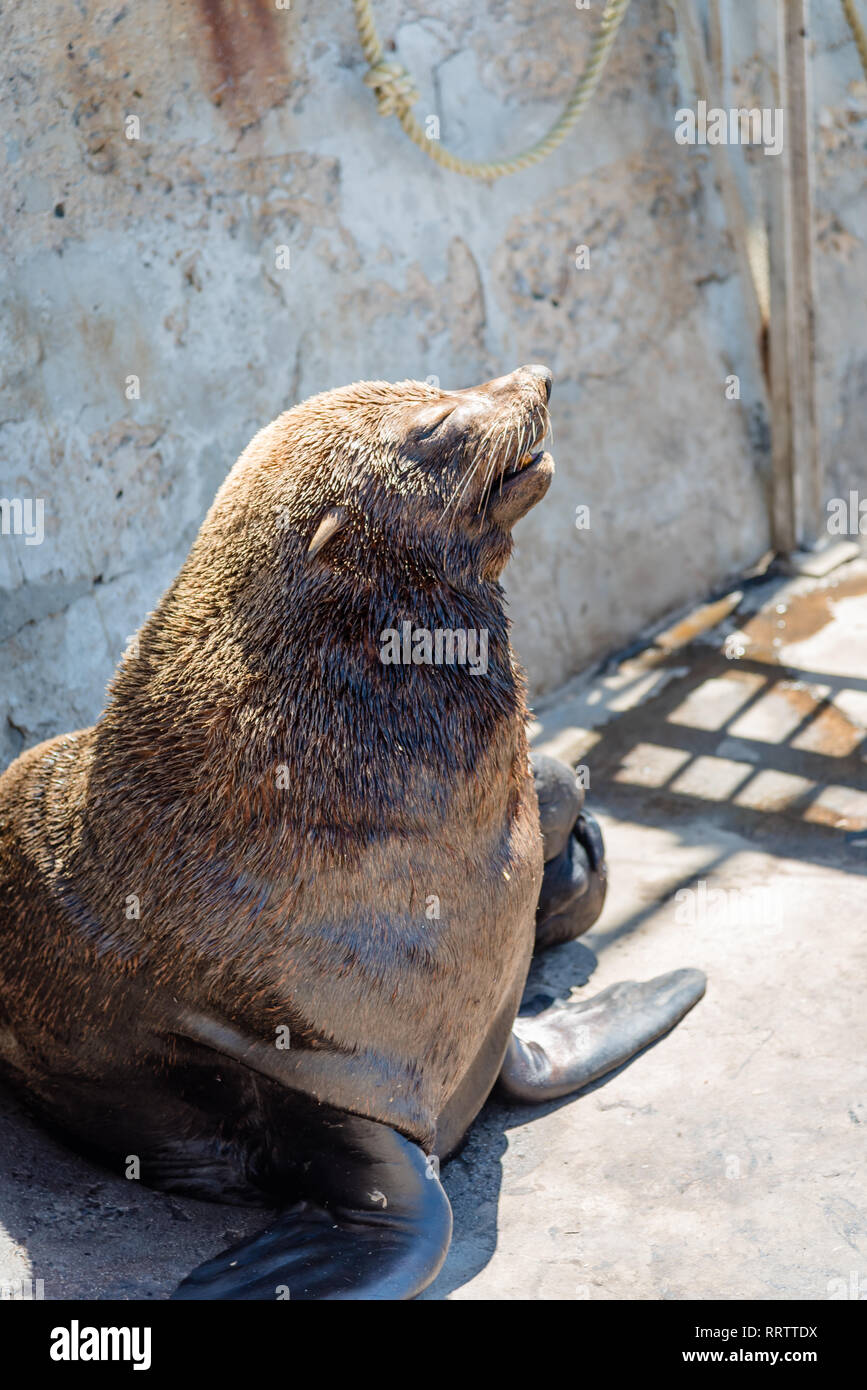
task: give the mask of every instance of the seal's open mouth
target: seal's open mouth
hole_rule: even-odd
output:
[[[504,470],[501,475],[500,484],[503,490],[512,482],[535,469],[543,457],[545,450],[538,441],[529,452],[525,453],[512,465]]]
[[[487,494],[486,515],[494,525],[508,529],[546,494],[554,475],[554,460],[544,447],[544,422],[541,422],[536,437],[528,451],[519,445],[521,451],[513,461],[506,459],[498,474],[492,481]]]

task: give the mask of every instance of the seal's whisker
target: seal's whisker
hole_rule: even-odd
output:
[[[486,467],[476,511],[477,516],[481,513],[487,501],[487,492],[489,480],[495,471],[499,456],[500,440],[504,430],[504,426],[498,423],[491,427],[481,441],[479,448],[479,460],[481,461],[489,451],[489,461]]]
[[[478,459],[474,464],[469,464],[459,479],[451,496],[445,506],[442,515],[444,518],[450,506],[454,504],[465,482],[471,476],[477,465]]]
[[[504,446],[505,440],[511,427],[507,425],[501,425],[498,430],[497,447],[492,449],[490,465],[486,472],[480,503],[480,511],[482,506],[487,507],[496,474],[497,467],[505,456]]]
[[[517,447],[515,451],[514,458],[519,462],[524,452],[524,443],[527,430],[526,425],[521,428],[521,432]],[[505,469],[500,470],[499,485],[499,495],[502,496],[502,488]]]
[[[502,496],[502,484],[508,458],[516,459],[520,457],[520,449],[523,443],[525,427],[521,428],[520,440],[517,436],[518,426],[510,425],[507,434],[510,439],[514,438],[518,440],[517,445],[503,451],[503,455],[499,461],[499,495]],[[491,481],[490,491],[488,500],[490,500],[490,495],[497,480],[496,475]]]
[[[443,517],[449,507],[457,503],[461,494],[472,478],[478,466],[482,456],[479,449],[473,463],[469,465],[459,480],[452,495],[447,504],[443,512]]]
[[[500,427],[496,423],[490,426],[480,441],[475,451],[476,455],[475,461],[471,468],[461,478],[452,497],[449,501],[447,507],[457,500],[471,480],[484,457],[487,445],[495,436]]]
[[[553,423],[550,414],[546,407],[544,414],[545,434],[545,440],[550,439],[551,450],[555,448],[554,440],[554,432]]]
[[[447,503],[442,514],[444,518],[450,506],[454,505],[454,510],[452,518],[452,523],[457,510],[457,505],[466,489],[469,485],[473,477],[479,466],[480,458],[477,458],[473,464],[469,466],[459,482],[449,502]]]
[[[469,486],[483,457],[480,449],[472,466],[468,468],[459,482],[454,494],[447,504],[443,512],[443,518],[453,502],[455,506],[449,526],[447,538],[451,536],[451,531],[457,511],[457,505],[461,497]]]
[[[481,511],[485,498],[485,491],[490,470],[496,461],[496,450],[494,442],[503,427],[496,423],[487,430],[478,447],[478,457],[480,462],[484,459],[489,446],[491,450],[491,462],[485,470],[485,475],[476,511],[477,516]]]
[[[507,451],[504,451],[504,455],[499,462],[499,467],[497,471],[497,478],[492,480],[491,491],[493,491],[494,482],[498,480],[499,486],[499,493],[502,494],[502,481],[507,459],[509,455]],[[511,426],[508,433],[510,437],[513,430]]]
[[[489,433],[491,440],[490,462],[486,469],[477,509],[477,514],[481,512],[487,502],[489,482],[494,472],[498,457],[497,447],[493,444],[497,434],[502,435],[503,427],[499,425]]]
[[[488,503],[490,499],[490,485],[492,485],[496,474],[496,467],[499,462],[500,456],[499,450],[493,447],[490,451],[490,462],[488,467],[485,471],[485,481],[482,485],[482,492],[479,498],[479,513],[483,507],[488,507]],[[499,427],[499,434],[502,435],[504,427]]]

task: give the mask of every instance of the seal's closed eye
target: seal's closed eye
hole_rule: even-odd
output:
[[[415,442],[422,442],[430,438],[444,421],[455,410],[455,403],[451,401],[443,401],[434,403],[422,411],[417,418],[412,434]]]

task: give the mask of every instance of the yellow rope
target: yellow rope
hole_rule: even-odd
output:
[[[539,141],[511,159],[489,162],[479,162],[462,159],[450,153],[436,139],[430,138],[412,113],[411,108],[419,98],[411,75],[399,63],[386,61],[373,17],[370,0],[353,0],[358,33],[370,69],[363,80],[376,94],[379,112],[383,116],[396,115],[405,132],[418,147],[439,165],[454,172],[484,180],[491,180],[528,168],[542,160],[560,145],[579,119],[597,87],[614,40],[629,4],[629,0],[610,0],[606,3],[587,63],[560,118]]]
[[[842,0],[843,8],[855,43],[858,51],[866,80],[867,78],[867,35],[855,8],[854,0]]]

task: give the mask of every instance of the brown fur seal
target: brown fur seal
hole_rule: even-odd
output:
[[[192,1195],[284,1205],[268,1230],[191,1274],[176,1296],[200,1298],[410,1298],[432,1281],[448,1250],[452,1216],[432,1158],[453,1151],[498,1078],[507,1095],[536,1102],[580,1088],[671,1027],[703,992],[703,977],[689,970],[515,1021],[534,945],[575,935],[592,923],[605,891],[601,842],[568,769],[542,760],[536,770],[543,824],[526,744],[524,683],[510,647],[499,577],[510,552],[512,524],[546,494],[554,464],[543,448],[551,374],[533,365],[471,390],[450,392],[413,382],[359,384],[305,401],[259,432],[225,480],[180,573],[121,664],[99,723],[28,750],[0,778],[0,1062],[51,1122],[124,1172],[135,1159],[146,1183]]]

